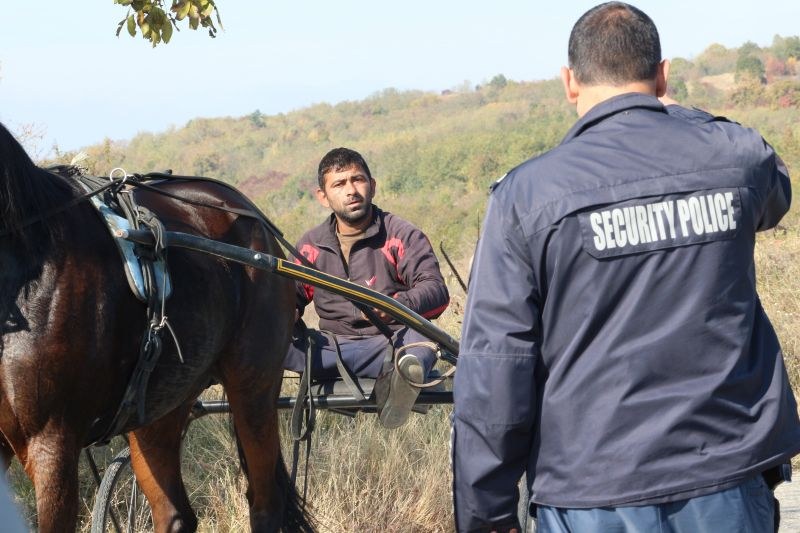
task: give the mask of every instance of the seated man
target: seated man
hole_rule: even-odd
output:
[[[319,165],[317,199],[333,213],[323,223],[307,232],[296,247],[318,270],[355,282],[392,297],[426,318],[436,318],[446,309],[450,298],[429,240],[418,228],[372,204],[376,184],[363,157],[355,151],[338,147],[325,155]],[[298,322],[305,306],[313,300],[321,329],[334,334],[336,339],[313,331],[312,372],[314,378],[339,376],[335,343],[340,348],[342,362],[355,376],[377,378],[381,373],[390,336],[394,348],[428,340],[419,333],[398,323],[381,311],[374,310],[374,315],[387,326],[379,329],[350,301],[343,297],[312,286],[298,283]],[[406,421],[420,391],[394,372],[389,380],[389,393],[384,405],[378,405],[380,422],[387,428],[397,428]],[[423,382],[437,359],[431,348],[415,346],[405,351],[398,362],[401,372],[417,383]],[[300,333],[295,338],[284,363],[285,368],[300,372],[304,371],[308,336]]]

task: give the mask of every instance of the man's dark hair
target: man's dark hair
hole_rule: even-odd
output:
[[[324,178],[325,174],[331,171],[337,172],[348,168],[352,166],[359,166],[365,173],[368,179],[372,179],[371,173],[367,164],[363,157],[357,152],[347,148],[341,147],[329,151],[322,159],[319,164],[318,171],[318,183],[320,189],[324,189]]]
[[[653,22],[645,13],[633,6],[620,2],[607,2],[590,9],[575,24],[570,35],[568,51],[569,64],[578,83],[589,85],[602,84],[617,85],[655,79],[658,66],[661,61],[661,50],[658,32]]]

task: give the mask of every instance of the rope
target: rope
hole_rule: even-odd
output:
[[[423,389],[432,388],[438,386],[448,378],[454,374],[456,366],[452,366],[438,378],[426,383],[417,383],[413,381],[401,371],[399,364],[400,354],[411,348],[418,347],[427,347],[436,352],[437,358],[443,360],[441,350],[439,346],[432,342],[426,341],[421,341],[407,344],[397,348],[394,354],[394,371],[398,373],[409,385],[415,388]]]

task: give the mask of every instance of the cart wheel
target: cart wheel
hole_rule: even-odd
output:
[[[148,503],[139,488],[131,467],[130,450],[126,446],[112,461],[106,469],[96,496],[92,514],[92,520],[91,533],[128,533],[153,531],[152,514]]]

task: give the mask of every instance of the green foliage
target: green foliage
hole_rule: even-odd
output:
[[[254,127],[260,128],[264,127],[264,117],[262,113],[258,109],[249,115],[250,120]]]
[[[688,77],[693,75],[696,71],[696,67],[694,63],[684,58],[678,57],[670,60],[670,69],[669,73],[670,79],[678,78],[685,79]]]
[[[733,71],[737,60],[737,50],[729,49],[719,44],[712,44],[696,58],[695,62],[700,70],[701,75],[715,75]]]
[[[795,109],[800,108],[800,81],[794,80],[782,80],[770,85],[766,91],[766,97],[770,105],[774,109]]]
[[[730,96],[730,100],[734,105],[744,107],[762,105],[765,92],[760,80],[753,76],[746,76],[739,81],[735,89]]]
[[[747,56],[757,56],[761,52],[761,48],[755,43],[751,41],[747,41],[739,48],[737,53],[739,58]]]
[[[746,78],[752,78],[761,81],[765,81],[765,69],[763,64],[759,58],[751,55],[745,55],[739,57],[736,64],[736,80],[739,81]]]
[[[500,89],[504,88],[508,83],[506,78],[503,74],[495,75],[489,83],[490,86],[495,88]]]
[[[772,51],[775,56],[780,59],[785,60],[791,57],[796,58],[800,58],[800,36],[781,37],[780,35],[775,35],[772,46]]]
[[[671,79],[668,85],[668,92],[671,97],[680,102],[685,101],[689,95],[687,86],[684,80],[680,78]]]
[[[128,8],[128,14],[119,22],[116,35],[119,36],[124,26],[131,37],[135,36],[138,28],[143,38],[147,40],[155,47],[160,43],[168,43],[172,37],[174,28],[179,30],[178,22],[188,18],[188,26],[195,31],[200,27],[207,28],[209,36],[215,38],[217,30],[211,15],[216,15],[217,24],[222,27],[220,16],[214,0],[173,0],[169,9],[166,8],[165,0],[114,0],[114,3]]]

